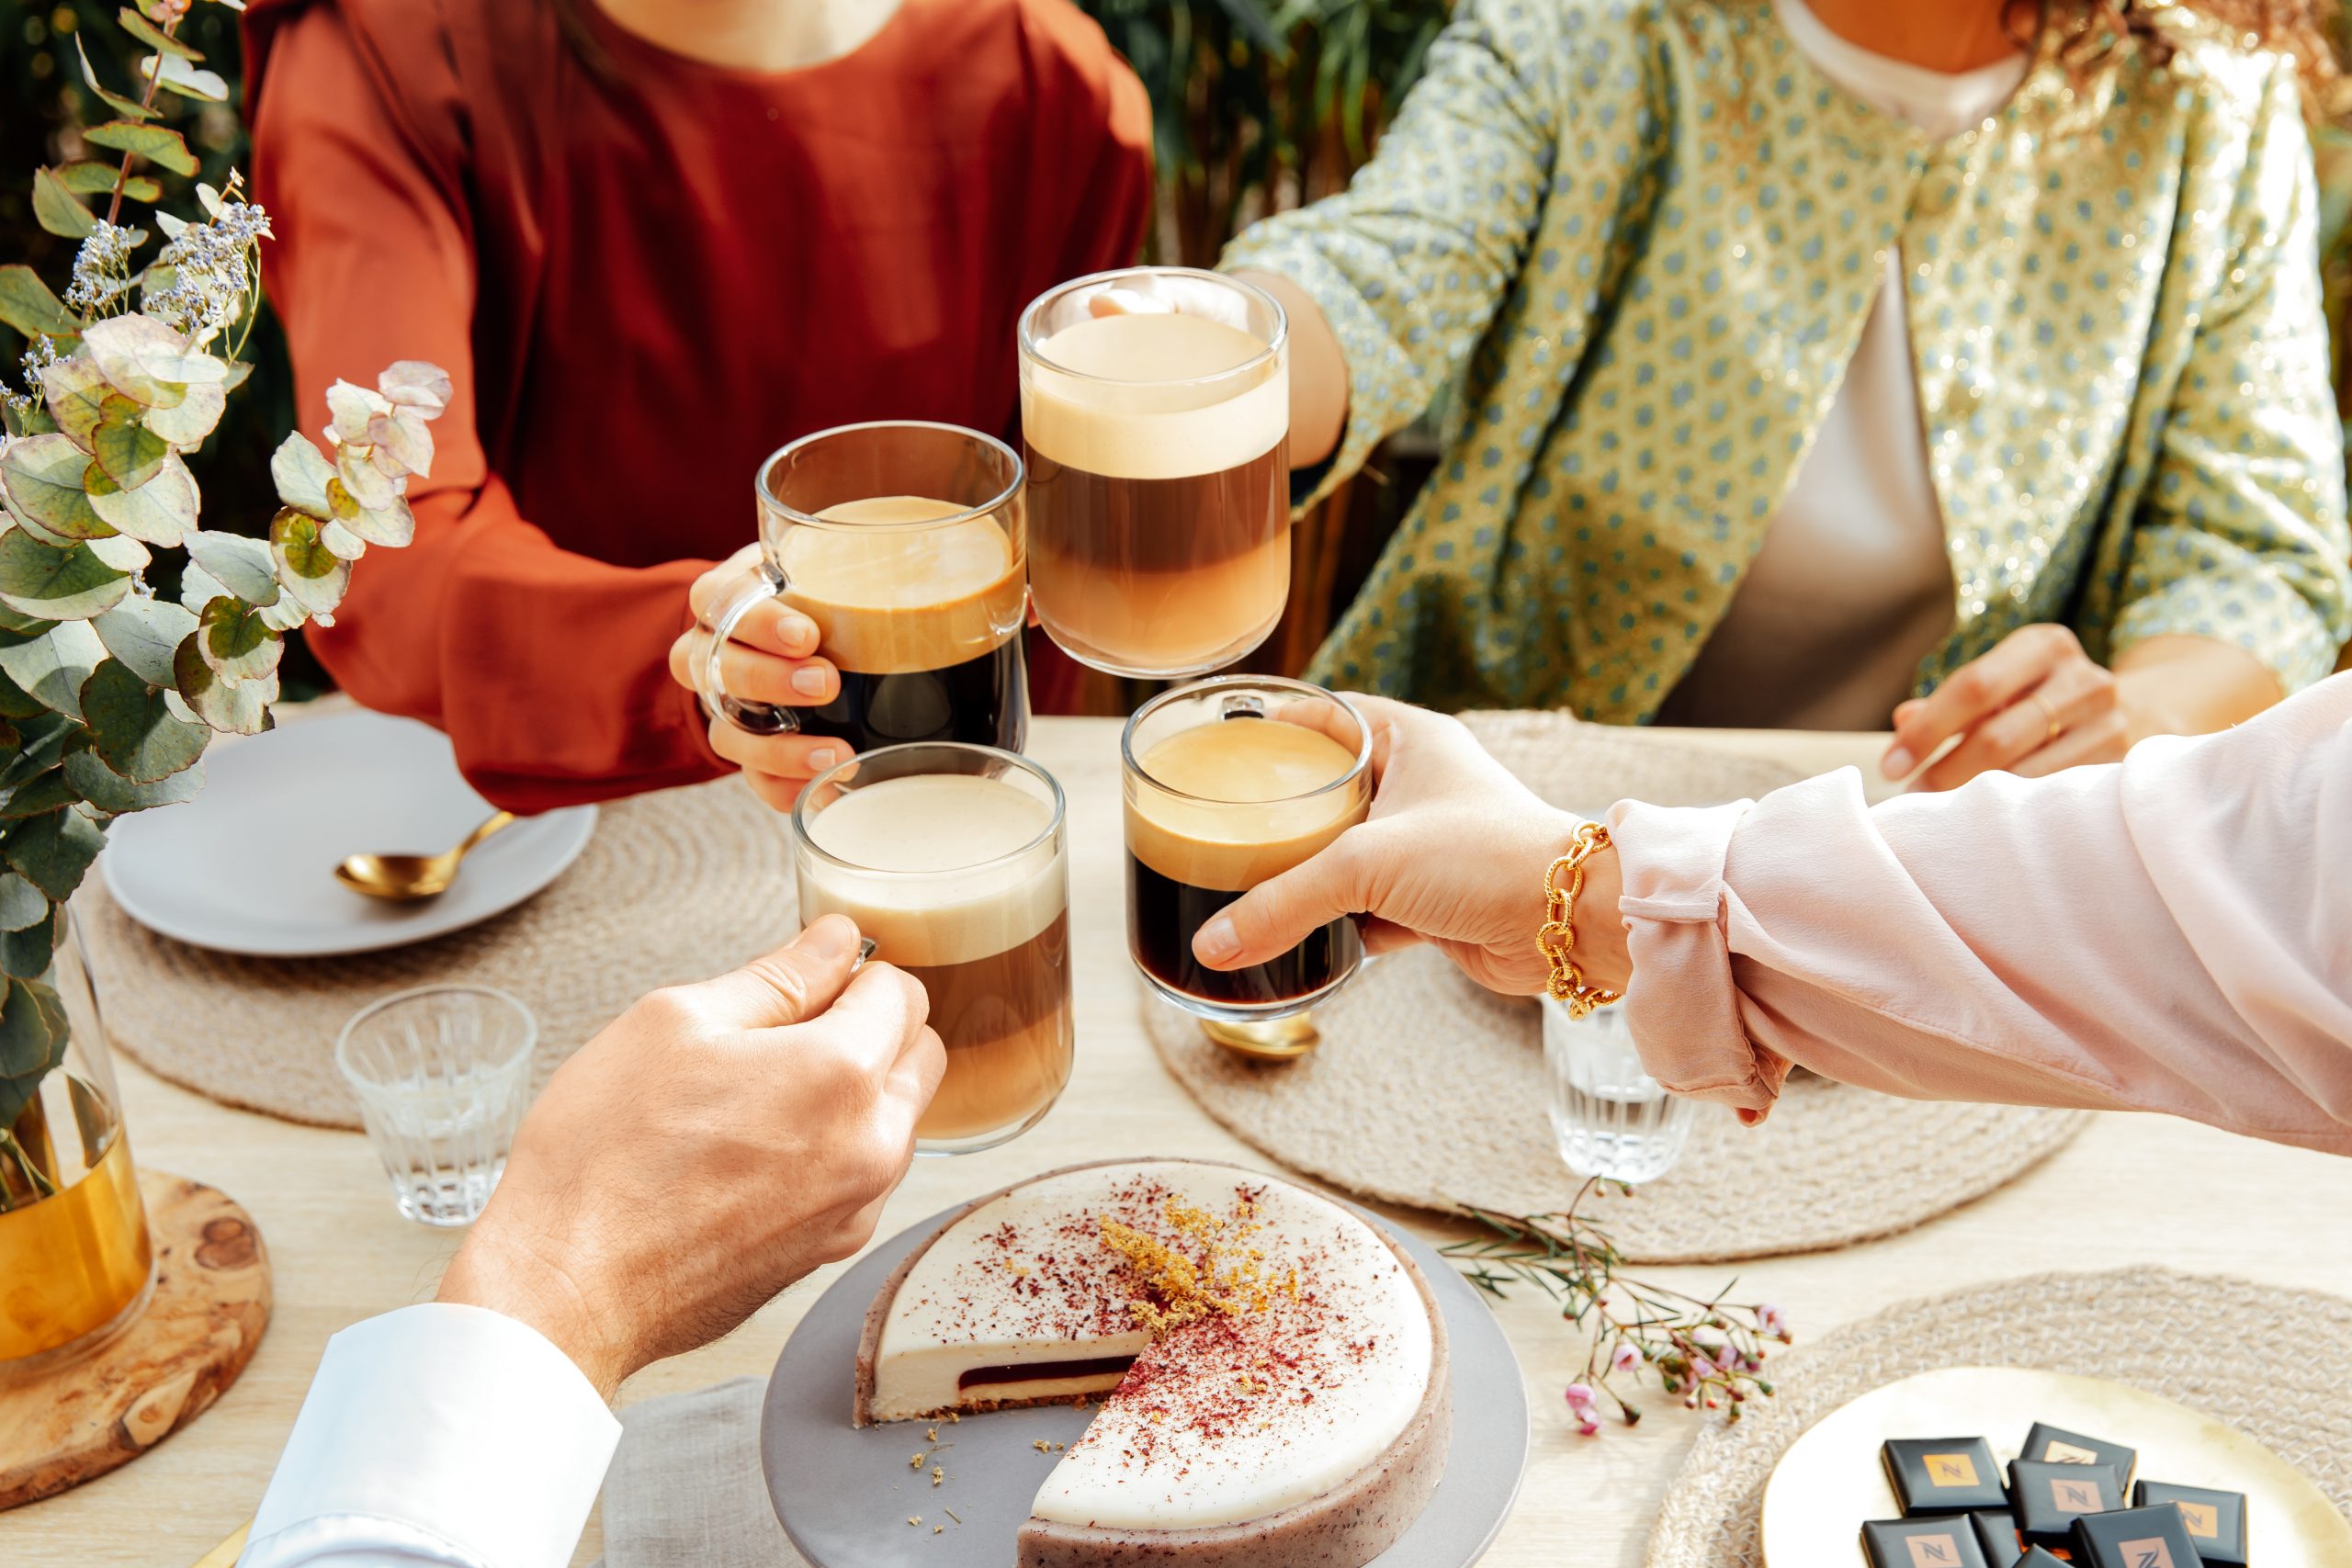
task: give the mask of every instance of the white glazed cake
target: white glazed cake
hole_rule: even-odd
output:
[[[1102,1410],[1042,1483],[1021,1537],[1021,1568],[1080,1568],[1147,1559],[1206,1565],[1351,1567],[1380,1554],[1422,1509],[1443,1471],[1447,1437],[1445,1333],[1424,1279],[1380,1233],[1349,1212],[1295,1185],[1229,1165],[1142,1159],[1056,1171],[974,1202],[899,1267],[869,1312],[859,1359],[856,1416],[861,1425],[1102,1395]]]

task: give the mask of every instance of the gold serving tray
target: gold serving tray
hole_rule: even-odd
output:
[[[1901,1517],[1880,1459],[1880,1446],[1889,1438],[1984,1436],[2005,1468],[2037,1419],[2135,1448],[2140,1478],[2241,1492],[2247,1497],[2249,1556],[2263,1568],[2344,1568],[2352,1562],[2352,1526],[2311,1480],[2255,1439],[2172,1401],[2108,1380],[2012,1369],[1962,1368],[1919,1374],[1882,1387],[1846,1404],[1807,1430],[1783,1455],[1767,1484],[1761,1510],[1760,1544],[1765,1562],[1776,1568],[1837,1568],[1865,1563],[1859,1533],[1863,1521]]]

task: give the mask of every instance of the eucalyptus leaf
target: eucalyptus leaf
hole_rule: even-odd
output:
[[[12,678],[0,671],[0,720],[17,720],[48,711],[45,705],[17,686]],[[20,734],[12,744],[21,745]]]
[[[212,531],[187,534],[185,541],[190,558],[224,590],[259,607],[276,603],[280,592],[273,551],[267,543],[242,536]],[[184,592],[184,602],[200,609],[200,604],[192,603]]]
[[[179,602],[193,616],[213,599],[230,591],[191,559],[183,566]]]
[[[51,907],[45,896],[19,874],[9,872],[0,874],[0,931],[20,931],[47,917]]]
[[[78,354],[44,367],[40,377],[47,406],[61,433],[74,440],[85,453],[88,449],[90,433],[106,415],[105,400],[111,396],[130,402],[114,390],[94,361],[85,355]]]
[[[141,156],[176,175],[192,176],[198,171],[198,162],[179,132],[164,127],[117,120],[84,130],[82,138],[90,144]]]
[[[46,711],[18,722],[19,741],[16,750],[0,765],[0,791],[14,791],[57,766],[73,739],[81,733],[76,720]]]
[[[102,85],[90,62],[78,30],[75,35],[75,46],[85,82],[93,94],[124,118],[134,122],[142,122],[155,118],[157,111],[135,100],[112,92]]]
[[[109,770],[131,783],[155,783],[194,764],[210,739],[203,727],[187,724],[167,710],[161,694],[119,661],[109,660],[100,664],[84,685],[81,697],[93,749]]]
[[[101,562],[119,570],[134,573],[143,570],[153,560],[152,553],[146,545],[126,535],[117,534],[85,541],[85,547]]]
[[[175,407],[150,409],[147,414],[147,427],[161,438],[184,450],[198,446],[215,428],[225,411],[229,387],[224,383],[198,383],[188,386],[183,401]]]
[[[413,539],[414,520],[406,500],[396,493],[384,506],[372,509],[361,507],[337,478],[328,487],[332,516],[365,542],[400,548]]]
[[[96,807],[115,816],[180,803],[195,798],[204,784],[204,769],[201,761],[159,781],[141,784],[120,778],[92,750],[70,752],[63,761],[63,776],[81,797]]]
[[[283,633],[296,629],[307,622],[310,616],[310,611],[291,594],[284,594],[277,604],[264,607],[260,612],[263,622],[272,629]]]
[[[69,310],[32,268],[19,263],[0,267],[0,320],[28,338],[44,335],[64,341],[78,337],[82,324],[80,319]]]
[[[368,458],[366,447],[338,446],[334,471],[354,500],[365,510],[377,510],[387,506],[401,494],[391,479]]]
[[[321,539],[319,521],[288,508],[277,513],[271,528],[271,548],[280,569],[281,586],[315,615],[328,615],[340,604],[348,586],[352,564],[330,550]]]
[[[0,602],[21,613],[55,620],[85,620],[119,604],[130,590],[130,575],[105,565],[84,546],[60,551],[38,541],[20,529],[0,536]]]
[[[226,102],[229,95],[226,81],[216,73],[199,68],[175,54],[148,55],[140,62],[139,72],[143,78],[155,78],[159,63],[161,68],[160,84],[164,88],[190,98],[217,103]]]
[[[85,621],[62,621],[40,636],[0,649],[0,668],[18,688],[48,708],[78,721],[83,717],[78,697],[81,686],[107,653],[97,634]]]
[[[306,435],[296,430],[289,433],[272,455],[270,468],[280,501],[286,505],[323,519],[331,515],[327,487],[334,476],[334,470]]]
[[[101,829],[77,811],[68,807],[18,823],[0,847],[7,863],[56,903],[65,902],[79,885],[105,842]]]
[[[13,979],[28,981],[40,979],[47,975],[52,963],[59,932],[59,917],[55,914],[19,931],[0,933],[0,973]]]
[[[158,598],[135,595],[88,623],[105,649],[151,685],[161,687],[175,684],[173,660],[178,645],[197,629],[198,617],[181,606]]]
[[[62,1063],[70,1034],[62,1025],[65,1016],[51,989],[39,983],[10,979],[0,996],[0,1131],[11,1130],[18,1114],[38,1091],[42,1079]]]
[[[37,221],[48,232],[67,239],[79,240],[87,236],[96,227],[96,219],[69,189],[55,171],[44,167],[35,171],[31,207]]]
[[[5,454],[0,454],[0,485],[5,485],[11,508],[53,533],[71,538],[87,538],[110,531],[91,502],[84,478],[91,461],[68,435],[61,433],[33,436],[9,443]]]
[[[118,18],[125,29],[135,38],[159,51],[192,62],[199,62],[205,58],[201,52],[155,26],[135,9],[126,6],[119,10]]]
[[[82,798],[60,769],[42,773],[8,792],[0,807],[0,819],[15,819],[43,815],[51,810],[72,805]]]
[[[54,171],[60,184],[67,190],[82,196],[110,195],[119,186],[122,195],[130,199],[151,204],[162,198],[162,186],[151,177],[125,174],[115,164],[86,161],[64,164]]]
[[[324,547],[343,560],[354,561],[364,557],[368,542],[340,522],[330,521],[320,529],[320,538]]]
[[[165,457],[155,474],[137,489],[118,490],[103,472],[90,479],[89,503],[97,516],[119,533],[164,548],[176,547],[186,543],[198,525],[200,497],[194,477],[175,452]]]
[[[217,677],[233,682],[251,681],[270,674],[277,669],[284,648],[282,637],[263,621],[265,613],[232,596],[224,595],[210,601],[199,617],[199,649],[207,665]]]
[[[232,685],[218,679],[205,662],[198,645],[198,633],[182,644],[175,658],[176,697],[212,729],[243,734],[260,734],[275,726],[269,709],[278,697],[278,681],[275,673],[259,681]]]
[[[391,403],[417,409],[428,420],[443,412],[453,395],[453,383],[446,371],[428,362],[403,360],[388,367],[379,377],[379,391]]]
[[[175,406],[182,400],[187,384],[224,380],[227,367],[220,359],[192,347],[185,336],[153,317],[128,313],[92,323],[83,334],[85,347],[115,388],[140,402],[153,406]]]
[[[155,476],[172,452],[169,445],[147,427],[145,408],[126,398],[108,399],[103,417],[90,433],[92,460],[120,491],[135,491]]]

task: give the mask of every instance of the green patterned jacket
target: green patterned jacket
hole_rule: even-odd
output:
[[[2295,690],[2325,674],[2352,627],[2352,544],[2316,268],[2314,175],[2291,65],[2216,39],[2194,39],[2161,69],[2128,45],[2080,96],[2054,63],[2037,64],[2007,107],[1978,128],[1939,142],[1833,87],[1796,50],[1762,0],[1466,0],[1370,164],[1343,194],[1254,226],[1221,264],[1284,273],[1317,299],[1344,347],[1351,378],[1349,428],[1318,494],[1452,388],[1440,468],[1315,662],[1314,678],[1449,707],[1535,705],[1623,723],[1650,718],[1719,619],[1833,400],[1883,276],[1885,248],[1899,243],[1928,462],[1945,521],[1957,593],[1955,632],[1920,668],[1922,691],[2026,622],[2069,622],[2101,660],[2148,636],[2188,632],[2245,647]]]

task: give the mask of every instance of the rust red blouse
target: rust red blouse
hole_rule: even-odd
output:
[[[876,418],[917,417],[1005,433],[1015,422],[1014,323],[1023,304],[1054,282],[1131,258],[1149,205],[1149,107],[1140,85],[1093,25],[1063,0],[911,0],[851,55],[785,74],[747,74],[676,57],[615,26],[586,0],[569,37],[548,0],[257,0],[248,14],[248,75],[256,193],[274,216],[264,279],[286,324],[305,423],[338,376],[367,385],[392,359],[427,358],[449,369],[457,388],[430,479],[414,480],[415,543],[366,557],[335,626],[313,634],[321,660],[367,705],[426,719],[449,734],[468,779],[499,805],[527,811],[693,781],[720,773],[695,703],[665,671],[695,576],[754,536],[753,469],[767,451],[814,428]]]

